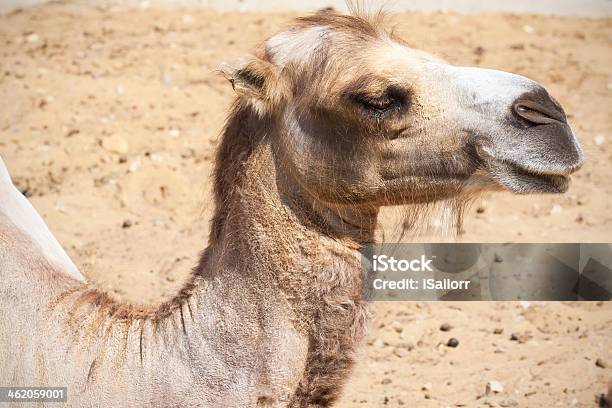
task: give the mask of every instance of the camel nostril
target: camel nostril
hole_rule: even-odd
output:
[[[556,123],[560,122],[563,123],[567,123],[565,114],[558,108],[552,102],[550,105],[546,106],[537,102],[526,100],[522,100],[515,103],[513,107],[516,114],[520,117],[536,125]]]
[[[520,118],[526,120],[533,125],[554,124],[556,123],[567,124],[567,119],[564,111],[561,105],[548,93],[546,89],[541,86],[536,84],[532,90],[520,96],[514,103],[512,108],[515,114]]]

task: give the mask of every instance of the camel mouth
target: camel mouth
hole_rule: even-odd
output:
[[[583,164],[583,160],[581,150],[577,150],[578,154],[576,160],[551,160],[545,161],[541,158],[533,159],[534,154],[525,153],[520,162],[514,158],[504,157],[505,155],[494,154],[489,147],[477,145],[476,150],[482,165],[491,178],[501,187],[517,194],[533,194],[544,193],[561,194],[567,192],[571,181],[570,175],[579,170]]]
[[[507,189],[518,194],[547,193],[560,194],[564,193],[568,190],[570,183],[570,179],[569,174],[563,173],[545,173],[520,165],[520,164],[501,159],[489,160],[488,166],[492,176],[497,182]]]

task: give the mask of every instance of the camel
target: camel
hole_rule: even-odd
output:
[[[384,29],[378,15],[346,14],[325,10],[294,20],[289,27],[267,39],[261,48],[236,65],[225,65],[221,70],[237,93],[218,148],[213,178],[215,208],[208,245],[187,283],[172,300],[155,306],[123,305],[86,281],[30,205],[13,186],[4,166],[0,173],[0,386],[68,386],[68,406],[136,407],[330,407],[337,401],[355,363],[370,315],[361,291],[360,248],[376,239],[377,213],[384,206],[458,200],[484,191],[507,190],[517,194],[566,192],[570,176],[583,165],[583,153],[561,107],[541,85],[522,76],[493,70],[453,66],[430,54],[410,48],[402,39]]]

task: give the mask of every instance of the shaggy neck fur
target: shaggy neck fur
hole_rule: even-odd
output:
[[[360,209],[337,207],[319,202],[307,192],[301,190],[298,184],[283,170],[282,157],[278,157],[273,145],[277,139],[278,121],[268,116],[260,117],[247,105],[237,102],[227,123],[217,156],[215,172],[215,197],[216,209],[209,240],[212,247],[217,243],[232,211],[238,211],[236,207],[257,208],[264,200],[264,205],[272,206],[278,212],[292,213],[297,224],[304,228],[347,243],[352,240],[352,246],[373,241],[378,213],[378,209],[366,208]],[[268,214],[259,214],[265,219]]]
[[[238,103],[229,119],[218,154],[215,176],[216,213],[212,221],[210,243],[188,283],[174,299],[157,307],[141,307],[119,304],[97,290],[80,285],[66,291],[52,303],[56,313],[67,312],[68,325],[79,332],[82,343],[98,345],[88,357],[85,384],[93,384],[103,379],[104,366],[117,363],[143,369],[129,374],[136,379],[150,371],[160,371],[168,358],[175,358],[180,366],[201,378],[211,378],[206,368],[198,369],[211,359],[209,345],[216,343],[215,350],[230,360],[235,359],[237,351],[230,345],[239,332],[260,333],[241,361],[248,365],[249,359],[258,356],[247,369],[255,373],[258,389],[263,389],[263,402],[281,401],[265,395],[286,394],[288,406],[327,405],[336,400],[354,361],[355,351],[364,334],[368,313],[361,295],[360,243],[372,240],[377,213],[333,210],[306,197],[278,168],[272,145],[274,125]],[[282,335],[281,345],[273,343],[278,331],[295,331],[295,348],[285,346],[289,335]],[[281,381],[269,378],[270,372],[291,370],[300,372]],[[227,315],[236,317],[238,328],[222,329]],[[283,351],[300,357],[289,365],[282,357]],[[222,386],[214,382],[203,385],[203,394]],[[106,351],[108,345],[117,342],[123,346],[113,353]],[[263,368],[260,355],[270,355]],[[278,363],[289,367],[266,367]],[[283,389],[278,392],[270,383]],[[297,357],[290,356],[285,360],[292,361]]]
[[[355,349],[364,333],[368,313],[360,291],[361,274],[359,248],[363,242],[372,242],[376,225],[377,210],[352,210],[329,207],[318,202],[299,189],[289,176],[283,173],[272,145],[275,139],[273,119],[259,117],[247,107],[237,103],[227,125],[217,158],[215,193],[217,202],[217,211],[212,223],[210,245],[202,258],[196,273],[205,276],[214,273],[224,254],[242,265],[235,265],[247,273],[264,273],[270,277],[268,282],[280,291],[289,304],[293,324],[309,339],[309,350],[304,375],[293,398],[293,404],[298,407],[306,401],[326,406],[337,398],[340,388],[353,364]]]

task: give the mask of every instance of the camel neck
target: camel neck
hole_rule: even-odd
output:
[[[203,293],[201,299],[208,298],[206,282],[251,281],[264,282],[262,290],[273,290],[289,302],[292,310],[301,311],[296,319],[299,327],[310,330],[318,312],[312,308],[321,293],[304,282],[336,282],[330,277],[341,276],[346,285],[328,288],[329,292],[351,298],[356,302],[360,300],[361,258],[359,251],[362,244],[372,241],[377,213],[336,208],[318,203],[294,182],[291,177],[283,172],[274,154],[273,135],[266,133],[270,127],[249,123],[252,119],[248,115],[240,120],[242,112],[237,112],[229,123],[218,151],[215,175],[216,209],[211,225],[209,244],[195,271],[201,285],[194,294]]]
[[[289,314],[296,329],[305,332],[331,333],[344,330],[353,320],[347,320],[346,325],[338,324],[338,318],[321,319],[322,313],[332,315],[338,308],[322,311],[315,306],[323,304],[361,304],[361,261],[359,246],[372,237],[376,214],[338,209],[318,204],[278,169],[267,127],[258,122],[254,125],[249,123],[252,118],[237,112],[226,130],[218,155],[215,176],[216,211],[211,226],[209,244],[189,281],[173,299],[158,306],[135,306],[118,303],[105,294],[88,286],[79,286],[63,294],[57,303],[66,304],[67,323],[76,328],[93,318],[96,328],[89,337],[100,342],[101,351],[110,342],[119,341],[125,344],[126,356],[144,367],[155,364],[162,365],[165,353],[178,353],[195,359],[202,343],[216,341],[215,331],[209,329],[217,318],[220,322],[226,310],[218,305],[225,304],[251,306],[276,302]],[[259,311],[248,311],[249,316]],[[320,302],[324,293],[326,301]]]
[[[338,245],[354,250],[373,241],[378,211],[354,209],[338,206],[330,206],[317,201],[304,191],[288,176],[279,171],[274,159],[273,149],[268,143],[262,143],[250,149],[248,157],[241,163],[228,163],[227,171],[240,173],[233,176],[233,190],[224,197],[217,197],[217,210],[212,222],[210,245],[205,252],[201,264],[208,263],[205,268],[202,264],[198,270],[213,269],[212,258],[219,258],[214,254],[227,254],[229,242],[233,250],[242,247],[241,258],[248,257],[251,249],[265,247],[281,249],[285,245],[297,242],[315,244],[319,242],[334,242]],[[228,173],[222,173],[218,169],[217,174],[228,178]]]
[[[279,122],[271,118],[261,118],[247,107],[237,104],[234,108],[226,126],[217,154],[214,180],[216,209],[212,222],[209,244],[214,247],[219,241],[223,230],[227,229],[231,213],[240,214],[240,218],[261,218],[264,225],[266,217],[272,219],[271,214],[281,214],[294,219],[297,229],[304,228],[326,237],[343,241],[351,241],[357,246],[373,241],[377,222],[378,208],[363,208],[337,205],[322,202],[311,194],[293,178],[274,147],[274,143],[279,143],[276,131]]]

